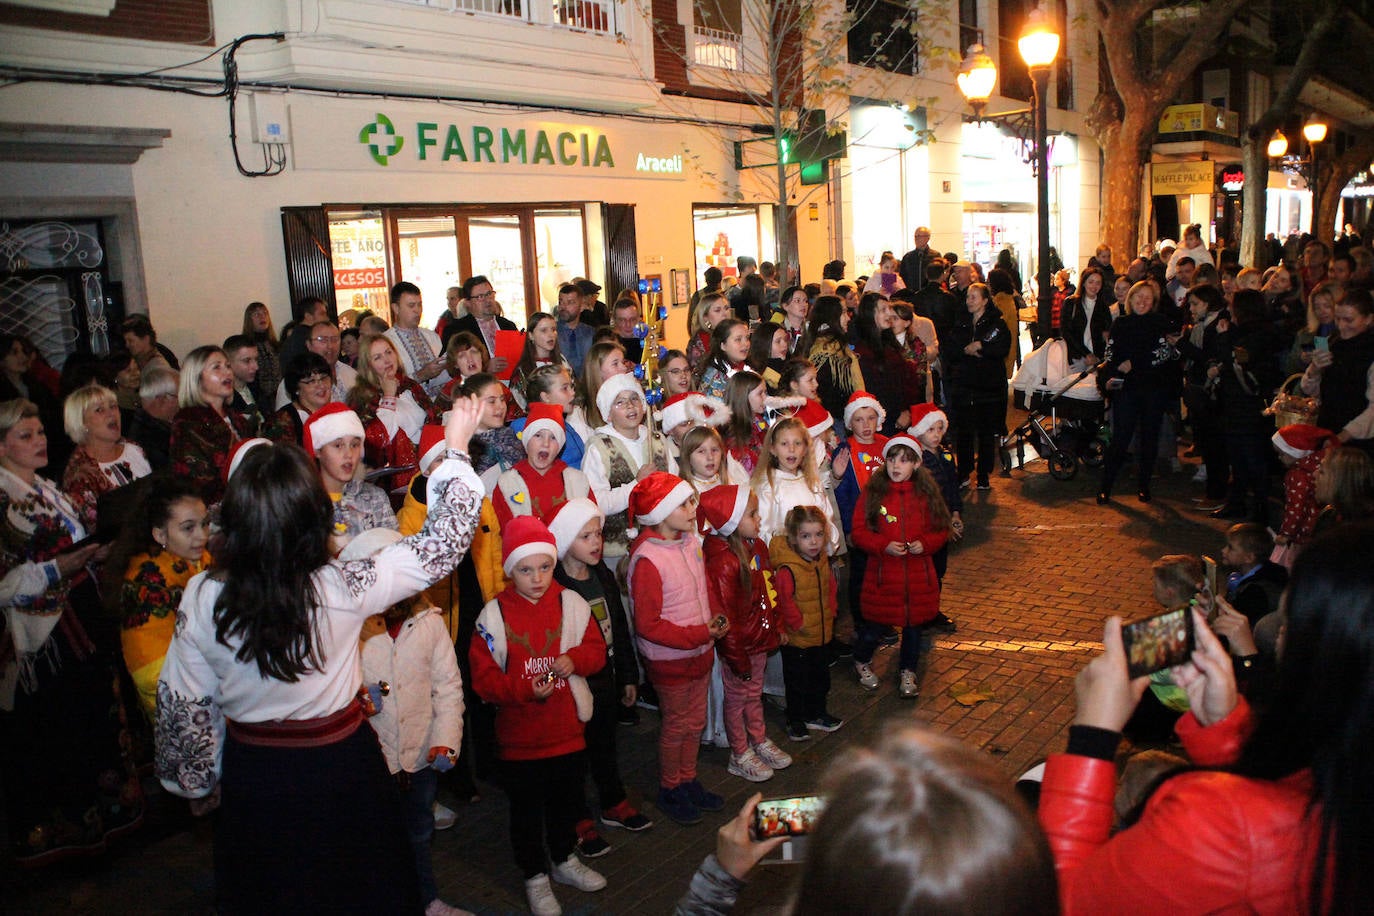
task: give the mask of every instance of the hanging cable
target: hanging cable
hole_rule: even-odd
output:
[[[274,33],[245,35],[235,39],[224,53],[223,61],[224,77],[224,95],[228,98],[229,139],[236,167],[241,175],[248,177],[268,177],[280,174],[286,169],[286,159],[284,143],[262,143],[263,168],[254,171],[244,165],[238,146],[237,127],[237,102],[239,86],[238,67],[235,55],[241,46],[249,41],[262,40],[282,41],[285,37],[285,33]]]

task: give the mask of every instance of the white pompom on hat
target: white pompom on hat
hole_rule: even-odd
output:
[[[623,373],[609,378],[604,381],[596,394],[596,406],[603,417],[609,420],[612,405],[620,394],[630,392],[636,394],[640,399],[644,400],[644,393],[640,384],[631,373]]]
[[[852,418],[857,411],[864,408],[870,408],[876,411],[878,418],[878,423],[880,427],[886,422],[886,412],[875,396],[868,392],[860,390],[853,393],[845,406],[842,417],[846,429],[852,428]]]
[[[604,513],[597,504],[590,499],[583,497],[569,500],[561,505],[551,516],[548,523],[549,530],[554,536],[559,558],[566,556],[573,542],[590,520],[595,519],[604,521]]]

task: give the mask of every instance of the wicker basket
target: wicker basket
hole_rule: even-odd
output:
[[[1314,422],[1319,410],[1319,399],[1302,395],[1297,385],[1303,377],[1303,373],[1296,373],[1287,378],[1278,390],[1272,403],[1264,412],[1274,417],[1278,428],[1294,424],[1309,424]]]

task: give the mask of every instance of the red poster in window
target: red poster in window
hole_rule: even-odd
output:
[[[334,270],[334,284],[336,289],[356,289],[381,288],[386,286],[385,268],[376,268]]]

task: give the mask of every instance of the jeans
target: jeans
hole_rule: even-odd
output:
[[[958,403],[954,415],[958,474],[961,479],[966,479],[975,472],[975,445],[977,450],[976,468],[977,482],[983,483],[987,482],[998,459],[997,436],[1005,434],[1006,426],[1007,400],[1005,395],[998,401],[975,401],[971,403]]]
[[[433,804],[437,793],[438,773],[434,769],[427,768],[417,772],[407,774],[408,787],[402,789],[402,794],[406,827],[414,854],[422,901],[427,904],[438,897],[431,853],[431,841],[434,831]]]
[[[922,650],[923,625],[902,626],[899,654],[899,669],[915,671],[919,662]],[[853,656],[856,663],[867,664],[871,662],[877,646],[886,630],[885,625],[865,622],[855,642]]]

